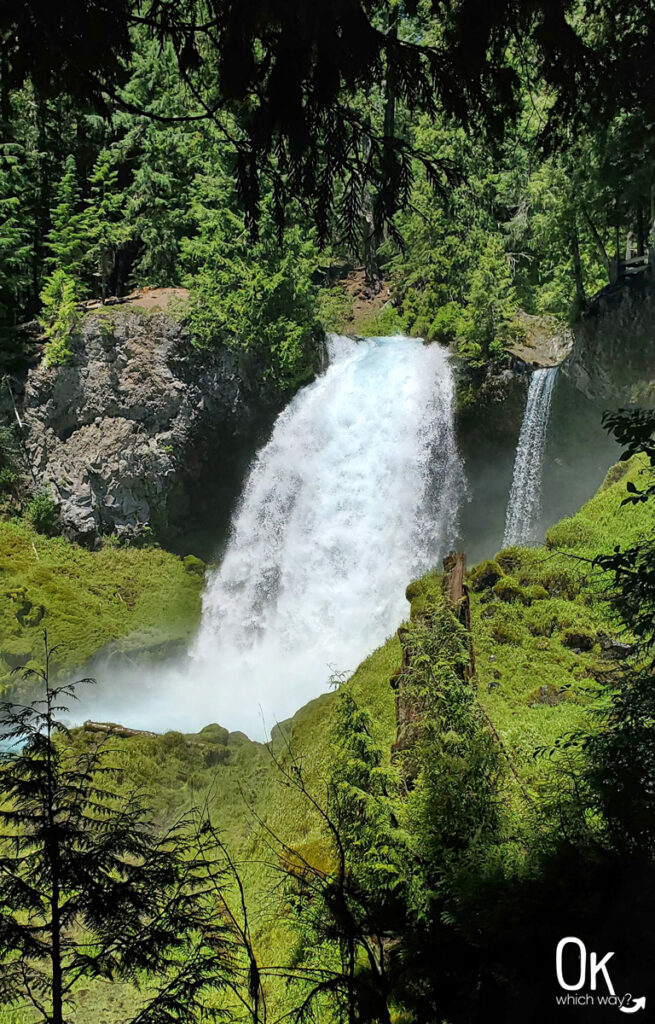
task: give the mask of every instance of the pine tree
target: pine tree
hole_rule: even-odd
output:
[[[78,982],[94,978],[119,979],[149,984],[142,1006],[133,1019],[140,1024],[192,1021],[214,1017],[207,995],[225,986],[230,976],[230,944],[215,901],[222,870],[207,850],[198,850],[198,835],[184,819],[161,834],[154,828],[149,812],[135,792],[125,797],[119,792],[117,754],[103,740],[80,751],[72,747],[70,735],[57,717],[66,710],[61,702],[74,697],[74,686],[50,688],[50,661],[57,648],[49,649],[46,635],[45,668],[27,673],[44,686],[45,698],[25,706],[6,703],[1,706],[5,748],[0,763],[0,1002],[8,1006],[27,999],[49,1024],[65,1024]]]
[[[201,131],[184,124],[163,125],[143,117],[124,114],[119,122],[127,128],[121,144],[123,159],[134,171],[126,191],[125,215],[132,237],[139,243],[140,251],[131,272],[138,285],[166,286],[180,283],[179,249],[182,236],[193,230],[190,189],[194,174],[199,168],[200,160],[214,144],[207,124]],[[162,47],[153,40],[144,38],[141,52],[135,56],[132,76],[124,94],[135,106],[164,117],[176,115],[185,109],[186,97],[177,73],[174,50],[170,44]]]
[[[63,270],[75,278],[79,277],[83,265],[86,239],[86,228],[84,212],[80,208],[81,204],[75,157],[71,154],[66,159],[63,175],[55,190],[55,204],[51,214],[52,226],[46,238],[46,247],[50,255],[45,265],[51,270]]]
[[[30,279],[30,258],[31,254],[29,221],[21,207],[21,201],[17,193],[18,183],[18,170],[15,159],[7,162],[6,168],[0,170],[0,322],[12,325],[17,322],[19,311],[29,295]]]
[[[88,260],[92,267],[92,273],[99,280],[101,297],[104,302],[108,295],[111,278],[115,268],[117,254],[122,244],[126,242],[129,236],[129,229],[123,218],[125,195],[119,188],[117,172],[112,155],[108,150],[103,150],[97,160],[90,178],[91,195],[85,210],[85,223],[90,246],[88,253]]]

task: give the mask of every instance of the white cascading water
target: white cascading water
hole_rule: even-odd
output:
[[[536,369],[532,374],[514,464],[512,484],[507,510],[503,546],[526,545],[536,542],[541,506],[542,473],[552,392],[558,367]]]
[[[408,612],[403,590],[411,579],[435,565],[456,538],[458,509],[465,488],[462,464],[456,448],[453,419],[454,383],[447,355],[439,346],[404,337],[355,340],[331,335],[328,371],[298,393],[276,422],[271,438],[255,458],[233,520],[230,538],[222,562],[207,581],[200,629],[188,659],[182,664],[140,670],[135,680],[114,678],[93,697],[92,717],[115,718],[132,727],[193,731],[212,721],[259,737],[325,689],[333,672],[350,672],[397,627]]]

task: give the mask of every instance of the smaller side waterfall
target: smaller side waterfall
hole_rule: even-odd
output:
[[[541,506],[542,472],[552,391],[558,367],[540,368],[533,372],[528,392],[527,401],[515,457],[511,490],[507,510],[503,546],[531,544],[535,542]]]

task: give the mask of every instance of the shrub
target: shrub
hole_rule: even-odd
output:
[[[0,470],[0,494],[10,492],[12,489],[17,479],[16,474],[9,466],[3,466]]]
[[[461,333],[463,326],[463,310],[460,304],[453,301],[449,301],[438,309],[430,325],[428,338],[448,342],[455,340]]]
[[[397,309],[388,302],[381,310],[362,318],[357,325],[357,333],[364,336],[373,337],[385,337],[401,333],[404,327],[403,323]]]
[[[33,528],[39,533],[50,535],[56,532],[58,524],[59,513],[57,504],[47,492],[41,492],[33,498],[28,507],[28,519]]]
[[[333,286],[333,287],[321,289],[318,296],[318,317],[324,329],[329,332],[344,333],[352,319],[353,311],[353,302],[342,283]]]

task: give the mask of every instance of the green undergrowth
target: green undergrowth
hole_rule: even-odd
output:
[[[187,640],[198,622],[203,578],[194,559],[185,561],[158,548],[118,548],[109,545],[93,552],[58,537],[50,538],[37,533],[24,522],[0,522],[0,686],[17,681],[11,670],[42,664],[44,629],[48,630],[51,645],[59,645],[54,664],[58,669],[77,668],[107,644],[131,636],[141,650]]]
[[[516,767],[528,788],[539,790],[552,760],[547,756],[557,739],[581,726],[595,697],[598,681],[616,669],[618,649],[614,643],[629,641],[629,637],[619,635],[607,597],[607,579],[591,563],[597,554],[613,550],[616,544],[628,546],[653,526],[647,505],[622,506],[628,480],[638,483],[642,467],[637,460],[612,468],[601,490],[572,517],[564,519],[547,532],[545,546],[534,548],[511,548],[499,553],[493,563],[485,563],[469,573],[476,666],[475,683],[481,704],[498,731]]]
[[[627,480],[637,481],[641,468],[635,459],[624,471],[612,470],[602,490],[574,516],[552,527],[542,548],[509,548],[469,573],[476,669],[473,685],[484,710],[528,787],[538,790],[544,761],[534,754],[580,724],[594,698],[597,678],[615,668],[613,643],[630,639],[616,633],[602,575],[590,565],[594,556],[621,543],[630,544],[651,525],[648,509],[642,505],[621,507]],[[322,840],[301,797],[284,788],[270,751],[237,733],[229,736],[216,725],[203,734],[185,738],[179,734],[118,740],[128,757],[129,773],[148,789],[161,816],[166,817],[197,801],[200,793],[210,793],[209,804],[244,856],[252,856],[261,837],[257,815],[307,855],[317,855]],[[303,770],[320,790],[333,764],[333,723],[337,696],[329,692],[305,706],[273,731],[272,755],[284,758],[288,746],[302,759]],[[365,661],[345,685],[374,718],[378,742],[389,752],[395,737],[395,704],[390,679],[400,664],[400,643],[395,635]],[[433,573],[407,588],[413,616],[421,615],[431,604],[441,600],[441,576]],[[211,734],[218,753],[202,749]]]
[[[553,758],[538,755],[587,720],[599,679],[616,668],[614,643],[631,639],[618,634],[607,599],[605,579],[591,564],[595,555],[632,543],[652,525],[647,505],[621,506],[628,481],[638,482],[641,465],[636,460],[611,470],[601,490],[576,514],[550,529],[543,547],[507,549],[469,573],[476,672],[471,685],[509,764],[502,794],[509,837],[541,827],[542,809],[548,806]],[[280,896],[273,836],[278,836],[312,864],[324,866],[328,848],[319,819],[301,795],[286,785],[275,761],[288,765],[292,750],[314,795],[320,801],[335,763],[336,693],[325,693],[274,729],[270,748],[213,724],[195,735],[116,737],[110,742],[122,756],[125,786],[143,788],[162,823],[168,822],[193,805],[205,805],[224,834],[242,873],[251,915],[251,926],[261,964],[287,963],[294,943],[291,917]],[[144,621],[156,610],[156,618],[169,622],[169,607],[175,607],[187,623],[197,611],[198,585],[180,562],[158,551],[106,551],[93,554],[35,537],[23,527],[3,527],[0,531],[2,578],[6,584],[8,545],[18,553],[21,577],[35,606],[47,581],[54,596],[48,614],[53,635],[65,623],[83,622],[89,648],[97,639],[94,614],[105,637],[127,631],[131,615]],[[395,699],[390,680],[400,665],[401,647],[395,635],[365,661],[343,685],[372,716],[375,739],[390,758],[396,736]],[[137,996],[126,986],[89,985],[75,1019],[81,1024],[100,1019],[112,1022],[124,1017]],[[443,606],[441,574],[432,573],[408,587],[413,620],[430,621],[430,609]],[[285,1011],[285,986],[272,982],[268,994],[272,1011]],[[130,605],[121,588],[136,577],[144,586],[134,591]],[[97,603],[103,600],[111,611],[110,626]],[[73,741],[83,746],[89,735],[79,730]],[[0,1024],[14,1024],[14,1019],[0,1013]],[[78,582],[88,578],[83,601]],[[34,540],[40,560],[29,554]],[[36,641],[41,624],[30,628]],[[432,617],[437,630],[444,615]],[[166,608],[165,586],[173,603]]]

